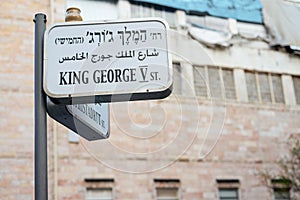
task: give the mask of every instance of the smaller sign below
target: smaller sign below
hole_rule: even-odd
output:
[[[94,104],[84,104],[66,105],[67,109],[72,115],[83,123],[84,123],[96,131],[99,131],[104,134],[108,137],[109,129],[108,131],[109,123],[109,109],[108,104],[104,103],[96,103]]]
[[[93,140],[106,139],[109,137],[110,131],[110,123],[109,108],[109,104],[105,103],[87,104],[63,105],[53,103],[51,99],[47,98],[47,111],[50,117],[51,117],[55,120],[78,134],[89,141]]]

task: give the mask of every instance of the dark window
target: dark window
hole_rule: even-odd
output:
[[[290,200],[290,193],[288,188],[273,188],[274,196],[274,200]]]
[[[237,200],[239,199],[238,194],[238,189],[236,188],[219,188],[219,199],[222,200]]]
[[[275,179],[271,180],[271,181],[273,189],[274,200],[290,200],[290,191],[291,181],[287,179]]]
[[[238,200],[239,198],[238,189],[240,185],[240,183],[238,179],[219,179],[217,180],[218,188],[218,192],[219,200]]]

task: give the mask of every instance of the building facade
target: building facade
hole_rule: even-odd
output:
[[[110,20],[146,17],[162,17],[169,23],[169,51],[172,57],[173,69],[173,93],[166,99],[158,100],[114,103],[110,103],[110,139],[89,142],[70,131],[52,119],[48,117],[48,185],[49,199],[155,199],[206,200],[223,199],[288,199],[293,197],[288,188],[275,187],[274,180],[267,180],[260,175],[265,172],[276,174],[280,171],[277,162],[288,154],[287,139],[300,133],[300,61],[297,49],[297,43],[281,44],[263,22],[268,2],[264,1],[240,5],[234,1],[224,1],[238,9],[249,10],[247,15],[234,13],[230,16],[223,16],[220,7],[228,8],[228,5],[213,5],[206,7],[187,0],[184,6],[178,0],[171,3],[155,1],[131,1],[51,0],[43,2],[33,0],[16,2],[2,1],[0,14],[1,68],[0,143],[0,199],[34,199],[33,152],[34,141],[33,100],[33,58],[34,24],[32,20],[35,13],[40,12],[47,14],[47,25],[64,21],[66,9],[73,6],[80,8],[83,21],[98,20]],[[295,2],[283,2],[289,5]]]

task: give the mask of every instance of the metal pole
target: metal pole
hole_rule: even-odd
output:
[[[46,109],[46,97],[43,91],[43,68],[44,38],[44,34],[46,27],[46,15],[41,13],[35,14],[34,24],[35,22],[35,32],[34,55],[34,117],[35,123],[34,127],[35,129],[34,139],[35,143],[34,150],[35,171],[34,169],[35,183],[35,200],[48,200],[48,193],[47,160],[47,132]]]

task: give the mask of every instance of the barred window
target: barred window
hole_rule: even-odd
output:
[[[281,75],[277,74],[271,74],[272,84],[274,94],[274,98],[275,102],[280,103],[284,103],[283,87],[282,84]]]
[[[173,66],[173,93],[178,95],[182,93],[181,76],[181,67],[179,63],[174,63]]]
[[[210,97],[218,99],[236,99],[236,92],[233,74],[233,70],[229,69],[211,66],[194,66],[193,70],[194,78],[194,82],[196,95],[203,97]]]
[[[269,77],[267,73],[260,73],[256,74],[258,75],[259,84],[258,85],[260,92],[261,97],[261,101],[264,103],[271,103],[272,101],[271,92],[270,88]]]
[[[256,78],[256,74],[255,73],[246,71],[245,73],[247,89],[248,94],[248,98],[249,102],[259,102],[258,91]]]
[[[219,68],[213,67],[209,67],[208,70],[208,77],[210,93],[212,98],[222,98],[222,88],[221,79],[219,71]]]
[[[248,98],[249,102],[268,103],[284,103],[284,99],[282,82],[281,75],[261,72],[246,71],[245,73],[248,96]]]
[[[236,90],[234,81],[233,70],[229,69],[222,68],[222,72],[224,85],[225,89],[225,98],[228,99],[236,99]]]
[[[297,104],[300,104],[300,76],[293,76],[293,82],[295,95]]]
[[[206,72],[206,68],[203,66],[196,66],[198,67],[193,67],[194,82],[196,95],[204,97],[208,97],[208,93],[207,89],[208,85],[207,86],[208,81],[206,77],[207,77]]]

